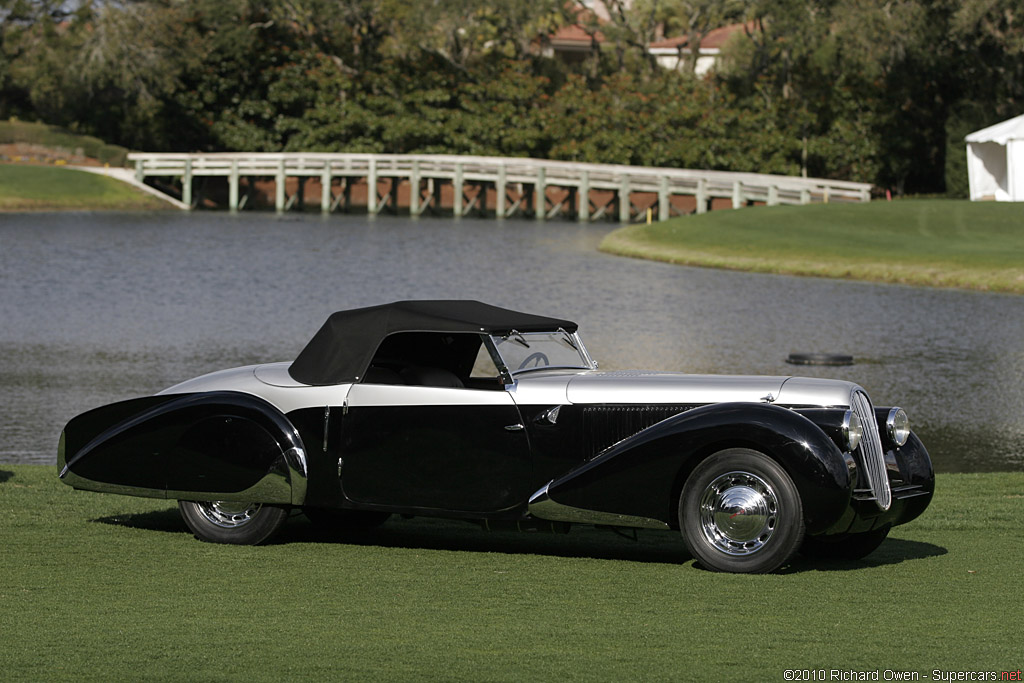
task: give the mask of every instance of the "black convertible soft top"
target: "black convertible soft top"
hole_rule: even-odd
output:
[[[514,330],[521,332],[553,331],[561,328],[570,333],[577,331],[577,324],[571,321],[518,312],[470,300],[412,300],[338,312],[331,315],[289,367],[289,374],[297,381],[311,385],[327,385],[357,381],[364,375],[377,349],[385,337],[396,332],[434,332],[506,334]]]

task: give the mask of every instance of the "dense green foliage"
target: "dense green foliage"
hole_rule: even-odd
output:
[[[0,164],[0,211],[37,210],[131,210],[168,208],[168,204],[116,179],[77,170],[46,166]]]
[[[1020,293],[1024,293],[1024,215],[1015,204],[938,199],[917,199],[865,204],[821,204],[810,206],[755,207],[736,211],[716,211],[654,224],[623,227],[610,234],[601,244],[602,251],[685,264],[767,272],[847,278]]]
[[[568,535],[488,533],[466,522],[393,519],[367,538],[332,538],[315,534],[302,516],[290,521],[275,544],[263,547],[214,546],[193,540],[170,502],[72,491],[58,482],[52,467],[0,465],[0,643],[0,667],[7,681],[229,680],[502,681],[544,680],[621,681],[783,680],[786,669],[953,671],[1017,671],[1021,610],[1019,507],[1024,493],[1024,473],[941,475],[935,501],[921,518],[898,529],[863,562],[818,563],[799,558],[787,569],[774,575],[725,575],[703,571],[686,559],[675,532],[640,532],[638,541],[593,528],[577,527]]]
[[[30,0],[0,0],[0,116],[48,122],[128,147],[153,151],[363,151],[472,153],[810,175],[873,182],[896,193],[966,192],[963,134],[1020,113],[1024,105],[1024,18],[1015,0],[851,0],[604,0],[612,19],[604,23],[560,0],[270,0],[137,0],[133,2]],[[646,50],[661,34],[699,39],[714,27],[746,21],[746,30],[733,37],[714,75],[697,79],[691,54],[681,72],[664,70]],[[576,22],[605,42],[571,60],[550,56],[548,39],[557,28]]]

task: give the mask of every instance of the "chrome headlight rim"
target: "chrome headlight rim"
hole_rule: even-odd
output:
[[[899,407],[894,407],[889,412],[886,421],[886,427],[887,433],[891,441],[898,447],[905,445],[908,440],[911,431],[909,425],[909,419],[905,411]]]
[[[863,435],[863,425],[859,416],[852,410],[847,410],[844,414],[842,425],[842,437],[847,447],[850,452],[856,450],[859,445]]]

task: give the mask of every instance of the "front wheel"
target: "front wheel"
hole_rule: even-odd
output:
[[[692,555],[706,568],[716,571],[743,573],[771,572],[786,563],[798,549],[804,537],[804,525],[800,495],[791,478],[779,464],[762,453],[748,449],[737,448],[719,451],[699,464],[687,480],[680,497],[678,513],[683,538]]]
[[[186,501],[179,501],[179,511],[187,525],[198,539],[209,542],[248,545],[255,545],[265,542],[277,532],[283,525],[289,513],[286,508],[258,503],[215,501],[202,502]]]

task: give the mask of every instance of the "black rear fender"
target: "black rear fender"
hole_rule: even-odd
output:
[[[304,501],[306,486],[306,458],[301,438],[285,416],[272,405],[254,396],[236,392],[211,392],[195,394],[163,395],[125,401],[98,408],[73,418],[62,432],[57,465],[62,481],[76,488],[151,497],[196,500],[240,500],[296,506]]]
[[[551,483],[546,490],[550,499],[568,507],[661,521],[675,527],[679,493],[687,476],[699,462],[716,452],[727,448],[742,447],[757,450],[773,458],[787,471],[800,492],[807,528],[812,533],[827,527],[840,517],[849,505],[852,489],[850,473],[842,453],[831,438],[808,419],[788,409],[766,404],[728,403],[705,406],[673,416],[609,448],[590,461]]]

